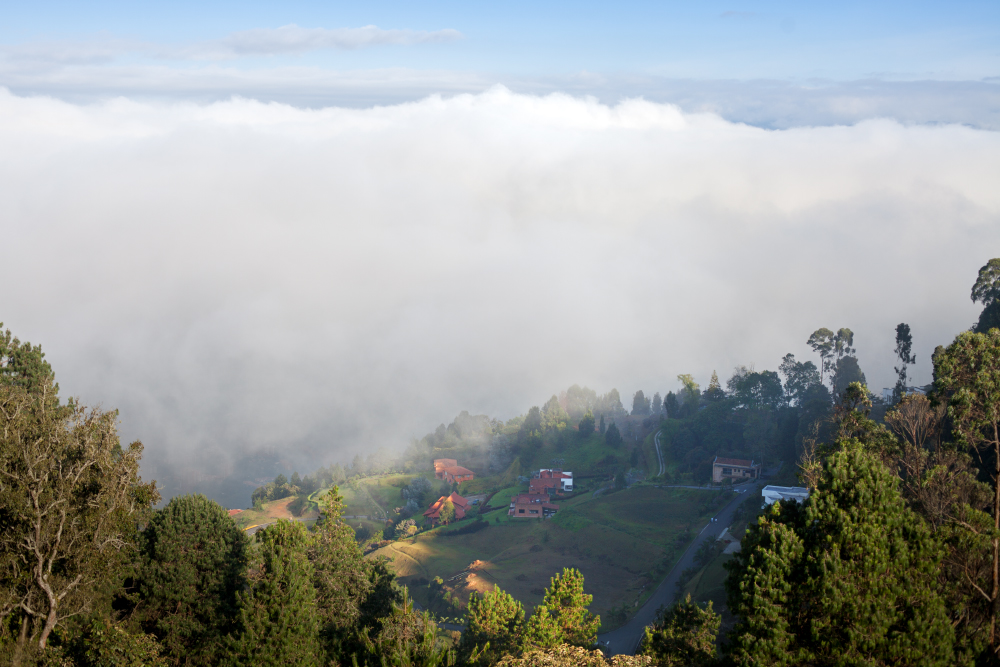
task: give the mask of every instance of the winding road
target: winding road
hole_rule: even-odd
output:
[[[717,521],[708,523],[685,551],[667,576],[635,616],[625,625],[615,630],[598,636],[599,642],[607,642],[606,647],[611,655],[622,654],[633,654],[644,635],[644,628],[653,622],[659,606],[668,606],[673,603],[676,585],[683,571],[694,565],[696,552],[701,545],[708,540],[716,540],[731,525],[734,512],[738,506],[759,490],[760,483],[752,483],[733,488],[739,493],[716,514]]]
[[[654,441],[659,463],[659,469],[658,476],[662,476],[665,472],[666,468],[661,449],[660,437],[662,433],[662,430],[658,430],[654,438]]]

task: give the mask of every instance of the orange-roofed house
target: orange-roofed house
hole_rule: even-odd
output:
[[[554,479],[559,480],[561,491],[566,492],[573,492],[573,473],[569,471],[565,471],[560,469],[541,469],[535,474],[535,478],[542,479]]]
[[[519,494],[511,497],[508,515],[515,518],[534,518],[539,519],[553,517],[558,510],[558,506],[550,502],[550,498],[548,494],[542,494],[529,493],[525,494]]]
[[[243,512],[243,510],[241,509],[231,509],[227,510],[229,516],[232,517],[237,515]]]
[[[444,474],[445,469],[451,467],[457,467],[457,460],[453,459],[436,459],[433,461],[435,472],[435,477],[438,479],[445,479]]]
[[[450,499],[455,509],[455,521],[465,518],[468,507],[468,500],[454,492],[448,496],[442,496],[422,514],[436,524],[439,520],[440,512],[446,501]]]
[[[716,456],[713,462],[713,482],[720,483],[727,479],[733,482],[739,482],[752,479],[756,479],[759,477],[761,465],[751,460],[736,459],[720,457]]]
[[[553,497],[561,494],[561,484],[559,479],[547,478],[533,478],[529,480],[529,494],[537,495],[542,494]]]
[[[456,465],[443,468],[443,479],[448,482],[453,483],[460,483],[466,481],[471,481],[474,477],[474,473],[469,469]]]

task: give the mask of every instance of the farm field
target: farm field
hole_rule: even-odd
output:
[[[588,494],[563,502],[556,518],[545,522],[508,518],[504,509],[483,515],[490,527],[467,535],[446,535],[464,523],[423,533],[415,538],[393,543],[373,553],[391,559],[399,577],[420,604],[438,610],[439,593],[431,583],[436,576],[444,580],[445,591],[462,606],[472,591],[484,591],[498,585],[521,601],[529,612],[541,599],[551,577],[565,567],[576,567],[585,575],[587,592],[595,596],[591,609],[602,616],[605,629],[621,624],[664,576],[697,530],[712,513],[720,496],[718,491],[660,489],[650,486],[638,486],[628,490],[595,498]],[[499,504],[499,493],[493,504]]]
[[[319,512],[315,506],[311,505],[299,516],[294,516],[288,505],[295,500],[294,495],[264,504],[261,510],[248,509],[234,516],[234,520],[238,526],[244,529],[254,525],[268,523],[281,519],[314,520],[318,518]]]

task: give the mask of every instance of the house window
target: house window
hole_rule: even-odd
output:
[[[722,475],[732,476],[733,472],[731,468],[723,468],[722,471]]]
[[[522,514],[526,512],[525,511],[524,509],[520,509],[519,508],[518,513]]]
[[[531,511],[530,509],[530,514],[538,514],[538,510],[536,510],[532,509]]]

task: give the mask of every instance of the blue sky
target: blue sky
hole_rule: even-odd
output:
[[[981,80],[1000,75],[1000,2],[877,3],[722,3],[716,2],[496,3],[440,2],[433,3],[253,2],[37,2],[7,3],[0,26],[0,43],[5,49],[30,47],[34,55],[65,53],[70,44],[118,44],[100,64],[108,68],[142,62],[177,68],[197,68],[211,65],[137,50],[137,44],[175,47],[221,40],[238,31],[271,30],[290,25],[311,29],[354,29],[372,25],[384,30],[458,31],[458,39],[402,45],[380,44],[354,49],[326,48],[297,53],[227,59],[226,67],[251,70],[290,66],[342,70],[397,68],[474,73],[496,83],[512,77],[566,77],[588,73],[619,76],[634,75],[703,79],[854,80],[858,79]]]

